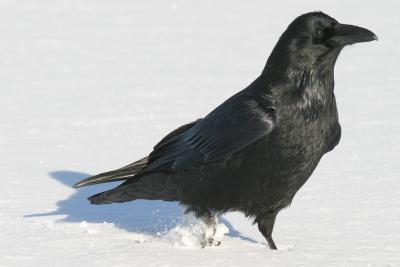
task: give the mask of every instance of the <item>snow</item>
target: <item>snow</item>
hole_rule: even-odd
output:
[[[0,266],[290,266],[400,266],[400,188],[399,173],[400,129],[399,80],[400,62],[398,1],[277,1],[254,1],[247,3],[236,1],[178,1],[43,0],[39,1],[0,1],[0,102],[0,168],[2,177],[0,191]],[[203,116],[228,97],[248,85],[259,73],[279,36],[291,20],[298,14],[320,9],[343,22],[362,26],[374,30],[380,41],[348,47],[339,58],[336,68],[336,93],[343,132],[341,143],[334,151],[326,155],[311,178],[299,192],[290,207],[279,214],[274,232],[278,251],[269,250],[257,228],[239,213],[230,213],[220,219],[220,235],[225,234],[221,246],[201,249],[195,239],[199,224],[182,216],[181,208],[175,203],[143,201],[103,206],[90,206],[85,197],[115,185],[109,184],[74,190],[70,186],[82,178],[127,164],[147,154],[158,140],[177,126]]]

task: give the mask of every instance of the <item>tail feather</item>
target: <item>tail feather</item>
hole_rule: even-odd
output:
[[[76,188],[96,184],[110,182],[125,180],[136,176],[143,168],[147,166],[148,162],[148,157],[146,157],[133,163],[123,167],[116,170],[111,171],[92,176],[78,182],[72,187]]]
[[[175,180],[165,176],[164,174],[155,174],[148,176],[144,177],[135,183],[129,183],[123,184],[115,188],[92,196],[88,198],[91,204],[101,204],[120,203],[134,200],[138,199],[157,200],[173,201],[177,200],[176,191],[176,182]]]

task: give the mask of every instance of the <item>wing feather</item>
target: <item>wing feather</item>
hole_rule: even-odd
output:
[[[236,95],[229,99],[222,105],[216,109],[203,119],[197,121],[189,127],[181,126],[185,129],[174,135],[169,134],[158,144],[154,147],[154,151],[149,156],[149,163],[143,170],[143,172],[150,172],[163,171],[168,172],[186,169],[221,159],[251,144],[264,136],[268,135],[273,129],[276,123],[275,109],[270,101],[263,99],[253,97],[242,93]]]

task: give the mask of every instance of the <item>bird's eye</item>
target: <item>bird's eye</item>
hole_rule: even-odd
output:
[[[324,36],[324,32],[320,29],[317,29],[314,36],[313,41],[315,43],[321,43],[322,40]]]

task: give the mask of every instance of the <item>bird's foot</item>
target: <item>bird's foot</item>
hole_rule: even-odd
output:
[[[218,246],[221,244],[221,240],[217,239],[216,236],[216,229],[215,222],[214,224],[208,225],[207,224],[201,238],[201,247],[203,248],[207,246],[211,247],[212,246]]]
[[[201,242],[201,247],[204,248],[207,246],[209,247],[214,246],[219,246],[221,244],[221,240],[218,240],[213,237],[210,237],[206,238],[205,235],[201,238],[200,244]]]
[[[221,244],[221,240],[219,240],[215,237],[216,233],[216,229],[217,221],[216,217],[210,214],[208,214],[202,218],[202,220],[204,224],[204,231],[201,238],[200,243],[202,248],[204,248],[207,246],[218,246]]]
[[[270,249],[275,250],[277,250],[277,248],[274,241],[273,241],[272,237],[268,237],[270,238],[267,238],[268,246],[269,244]]]

